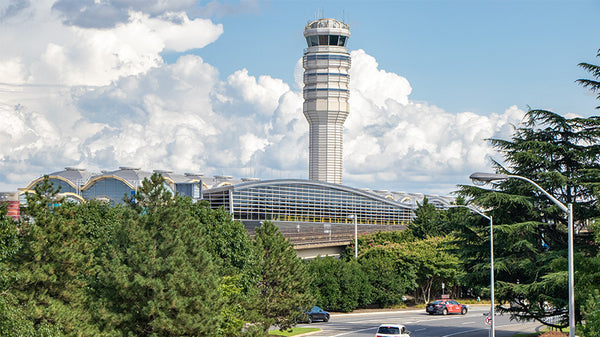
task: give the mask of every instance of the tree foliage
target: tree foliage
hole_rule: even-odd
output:
[[[404,264],[398,255],[400,249],[397,244],[392,246],[375,245],[367,250],[359,257],[359,261],[367,277],[372,288],[372,298],[374,303],[381,307],[386,307],[403,303],[402,298],[408,291],[416,287],[415,278],[416,267],[410,265]]]
[[[585,318],[586,324],[581,327],[581,337],[592,337],[600,335],[600,292],[597,288],[592,293],[585,301],[582,310]]]
[[[424,239],[428,237],[439,236],[444,236],[450,233],[452,229],[449,225],[448,220],[446,217],[446,213],[438,211],[434,205],[429,203],[426,197],[423,200],[423,204],[418,204],[418,207],[415,211],[416,218],[408,225],[408,227],[416,238]]]
[[[250,309],[254,298],[257,294],[253,282],[256,277],[255,272],[256,260],[251,240],[243,224],[237,221],[233,221],[230,214],[222,208],[215,210],[209,209],[207,202],[199,202],[193,210],[194,214],[200,224],[203,239],[203,245],[211,256],[217,268],[217,273],[222,277],[219,287],[223,301],[222,314],[222,320],[219,332],[226,336],[237,336],[244,327],[248,314],[253,313]]]
[[[155,173],[150,179],[144,182],[135,195],[135,201],[131,200],[132,211],[124,211],[123,220],[113,239],[112,250],[104,255],[98,277],[97,289],[106,302],[98,318],[108,335],[113,329],[125,334],[139,336],[216,336],[220,320],[221,297],[218,290],[219,278],[210,255],[203,246],[202,229],[192,211],[194,207],[189,198],[173,197],[164,186],[164,179]]]
[[[36,186],[34,192],[27,195],[27,205],[22,212],[26,221],[21,223],[19,234],[22,247],[13,258],[12,270],[18,279],[14,286],[13,294],[24,311],[25,316],[32,321],[35,329],[39,331],[52,330],[56,336],[59,329],[68,335],[78,333],[92,335],[97,334],[98,330],[89,320],[91,315],[86,304],[86,285],[93,272],[94,256],[88,252],[93,251],[93,245],[88,228],[81,225],[77,214],[77,206],[58,197],[59,189],[54,189],[46,177],[41,183]]]
[[[597,99],[600,99],[600,66],[584,62],[577,64],[582,68],[590,73],[594,79],[580,79],[576,81],[583,86],[589,88],[593,92],[597,94]],[[600,50],[598,50],[598,54],[596,56],[600,57]],[[599,105],[596,109],[600,109]]]
[[[311,280],[311,291],[314,295],[316,300],[316,304],[331,311],[349,312],[359,307],[363,307],[371,303],[371,286],[368,282],[368,277],[356,260],[345,261],[328,256],[330,257],[318,257],[308,263]]]
[[[258,291],[258,297],[255,301],[254,306],[255,311],[260,317],[258,322],[265,333],[270,326],[276,326],[284,331],[296,324],[296,319],[301,316],[303,309],[307,309],[313,305],[314,301],[309,292],[310,282],[306,264],[299,258],[291,245],[272,222],[266,221],[256,229],[256,234],[254,238],[254,247],[257,259],[257,277],[255,285]]]
[[[548,324],[547,317],[562,315],[566,321],[567,289],[566,256],[567,241],[566,228],[567,218],[564,212],[531,184],[517,179],[509,179],[498,184],[494,191],[463,185],[459,193],[488,210],[494,219],[495,241],[503,244],[495,246],[496,298],[505,303],[518,303],[518,306],[498,308],[521,318],[532,319]],[[590,184],[590,173],[599,170],[600,164],[597,159],[600,152],[600,119],[594,117],[569,119],[545,110],[529,110],[521,127],[516,128],[511,140],[490,139],[491,144],[504,155],[503,162],[493,161],[498,172],[526,177],[533,180],[563,203],[574,203],[575,224],[584,225],[584,220],[598,215],[593,184]],[[458,236],[458,246],[475,245],[480,252],[478,258],[470,261],[472,270],[484,270],[490,262],[483,258],[485,250],[489,250],[489,242],[482,238],[483,224],[474,224],[461,227]],[[465,251],[461,255],[462,260],[468,261],[472,252]],[[557,327],[564,327],[565,323],[558,323]]]
[[[426,239],[409,242],[403,245],[400,249],[400,258],[404,265],[412,265],[415,271],[416,296],[421,299],[423,303],[428,303],[431,299],[431,293],[433,289],[441,289],[442,282],[449,288],[457,284],[460,273],[459,263],[458,259],[452,252],[454,248],[451,237],[446,236],[442,237],[430,237]]]
[[[32,336],[36,335],[32,321],[28,320],[24,315],[23,308],[18,302],[11,290],[19,280],[16,276],[9,262],[14,255],[18,252],[21,246],[18,237],[16,222],[11,218],[7,216],[7,208],[4,203],[0,203],[0,336],[4,337],[13,336]]]

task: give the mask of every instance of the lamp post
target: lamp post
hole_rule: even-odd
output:
[[[574,297],[574,264],[573,223],[573,210],[571,202],[566,206],[561,202],[542,188],[536,183],[528,178],[516,175],[477,172],[470,175],[470,179],[474,182],[486,183],[498,180],[504,180],[512,178],[526,181],[533,185],[542,192],[555,204],[562,210],[567,213],[568,219],[568,280],[569,312],[569,337],[575,337],[575,317],[574,312],[575,308]]]
[[[348,216],[348,219],[353,219],[354,223],[354,228],[355,246],[355,259],[357,259],[358,244],[357,235],[357,219],[356,214],[352,214]]]
[[[489,220],[490,224],[490,287],[490,291],[491,309],[490,313],[491,317],[491,323],[489,337],[495,337],[495,310],[494,306],[495,302],[495,291],[494,286],[495,282],[494,277],[494,260],[493,227],[493,217],[485,214],[474,207],[459,205],[453,205],[448,208],[466,208],[473,212],[478,214],[483,217]]]

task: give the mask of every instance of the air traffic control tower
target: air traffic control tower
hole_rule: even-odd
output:
[[[349,113],[349,72],[351,61],[346,46],[350,33],[348,25],[342,22],[332,19],[321,19],[312,22],[305,26],[304,33],[308,46],[303,57],[304,79],[304,87],[303,91],[304,99],[303,112],[310,126],[309,135],[309,179],[338,184],[342,184],[342,165],[343,125]]]

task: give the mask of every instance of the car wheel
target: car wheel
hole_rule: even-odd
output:
[[[429,315],[433,315],[434,313],[433,312],[429,312]]]
[[[467,308],[464,308],[464,306],[461,310],[461,314],[464,315],[467,313]]]
[[[442,312],[442,315],[447,315],[448,313],[448,312],[447,308],[444,308]]]
[[[330,317],[327,315],[326,315],[323,320],[324,322],[328,322]]]
[[[308,317],[307,324],[311,324],[313,321],[312,316],[309,315]]]

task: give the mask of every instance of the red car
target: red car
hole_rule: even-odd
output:
[[[446,315],[450,313],[459,313],[465,315],[468,311],[467,305],[461,304],[454,300],[448,299],[440,299],[442,300],[437,300],[427,304],[426,308],[426,312],[431,315],[435,314],[439,314]]]

